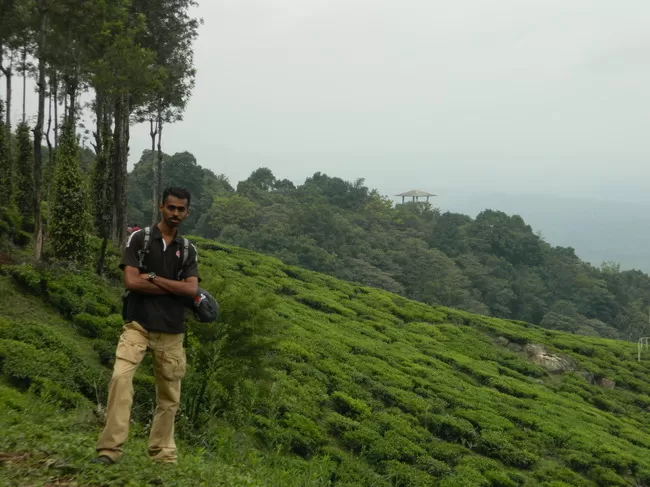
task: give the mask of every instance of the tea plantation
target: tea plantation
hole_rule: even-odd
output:
[[[144,452],[155,394],[150,359],[144,362],[135,381],[134,422],[124,461],[109,468],[89,465],[99,430],[115,344],[120,332],[120,288],[116,254],[109,257],[113,275],[101,279],[83,268],[12,263],[0,265],[0,465],[0,485],[134,485],[368,486],[381,487],[650,486],[650,386],[648,382],[650,351],[637,362],[637,344],[570,335],[529,325],[428,306],[383,291],[356,286],[248,251],[196,238],[203,287],[216,294],[223,309],[218,324],[189,323],[186,341],[189,365],[177,427],[181,459],[178,465],[162,469],[150,464]]]

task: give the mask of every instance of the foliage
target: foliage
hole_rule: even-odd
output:
[[[88,201],[83,180],[80,173],[78,149],[76,140],[72,131],[72,127],[68,126],[64,129],[61,142],[55,156],[56,166],[54,188],[54,201],[50,208],[50,216],[51,226],[49,234],[54,254],[58,259],[77,261],[84,259],[87,246],[89,215]]]
[[[5,121],[5,112],[4,103],[0,100],[0,184],[9,200],[13,200],[14,196],[14,168],[13,161],[10,156],[9,139],[10,141],[8,130]]]
[[[15,178],[13,161],[9,147],[9,134],[5,123],[4,112],[4,103],[0,100],[0,187],[2,187],[4,192],[6,204],[0,208],[0,238],[4,237],[15,238],[17,230],[20,228],[21,216],[15,201]]]
[[[21,213],[24,224],[33,220],[34,206],[34,188],[33,159],[32,142],[30,138],[28,125],[25,123],[20,123],[16,132],[17,156],[16,160],[18,185],[17,186],[17,203]]]
[[[481,316],[450,308],[435,307],[312,272],[243,249],[195,237],[203,286],[218,297],[224,314],[216,324],[188,323],[187,346],[189,365],[177,427],[182,456],[180,467],[196,483],[218,470],[235,485],[351,485],[422,486],[643,485],[648,482],[650,431],[645,420],[650,402],[647,356],[637,362],[635,346],[629,342],[573,335],[517,321]],[[65,475],[81,484],[111,484],[127,477],[140,484],[157,476],[145,463],[144,450],[154,391],[150,361],[145,360],[135,379],[134,432],[127,446],[127,459],[114,470],[86,468],[100,424],[70,419],[88,409],[108,380],[111,354],[120,331],[119,289],[87,270],[68,271],[64,266],[36,267],[26,264],[0,267],[0,291],[16,306],[0,310],[0,368],[4,383],[0,400],[0,449],[6,452],[43,452],[51,458],[49,472],[35,464],[13,464],[3,470],[4,475],[26,475],[36,484],[47,475],[63,478],[62,459],[76,466]],[[523,345],[540,344],[550,353],[561,354],[571,359],[574,369],[553,374],[532,362]],[[69,412],[35,416],[45,401]],[[597,385],[603,377],[616,382],[612,390]]]
[[[473,219],[465,215],[442,213],[428,203],[410,202],[393,206],[391,201],[366,187],[361,180],[350,182],[318,172],[296,188],[291,182],[278,180],[269,168],[258,168],[245,180],[238,183],[236,192],[222,181],[215,187],[202,182],[214,175],[198,166],[191,154],[183,153],[166,158],[164,171],[170,179],[188,187],[200,200],[188,220],[189,230],[202,236],[272,255],[286,263],[329,274],[341,279],[386,290],[429,304],[449,306],[470,312],[533,323],[549,328],[585,335],[636,340],[642,334],[647,325],[647,310],[650,305],[650,277],[638,271],[621,271],[616,266],[606,265],[599,269],[580,261],[571,248],[551,247],[520,216],[487,209]],[[130,216],[147,219],[151,167],[145,154],[129,176]]]
[[[200,166],[193,155],[187,152],[170,155],[163,154],[162,175],[163,188],[172,185],[186,187],[190,192],[192,199],[190,206],[190,214],[184,221],[184,227],[190,231],[198,225],[200,220],[211,206],[214,197],[233,190],[224,175],[216,175],[211,171]],[[134,224],[145,225],[152,220],[151,199],[151,183],[153,176],[153,163],[150,151],[144,151],[140,160],[129,175],[128,210],[128,222]]]

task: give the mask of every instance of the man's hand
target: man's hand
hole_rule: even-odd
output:
[[[136,267],[126,266],[124,269],[123,281],[125,286],[129,291],[153,295],[162,295],[169,294],[169,292],[161,288],[153,283],[148,281],[148,274],[140,274],[138,269]]]

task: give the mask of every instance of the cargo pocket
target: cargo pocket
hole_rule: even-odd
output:
[[[139,364],[142,360],[146,352],[146,347],[132,343],[122,337],[121,337],[118,344],[116,351],[116,358],[121,359],[133,364]]]
[[[164,350],[162,354],[162,375],[165,380],[170,381],[177,381],[183,378],[186,372],[186,356],[184,348],[182,347],[175,348],[168,350]]]

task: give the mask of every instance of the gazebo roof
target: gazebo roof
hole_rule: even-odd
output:
[[[406,192],[398,194],[395,196],[406,197],[422,197],[433,196],[437,196],[437,195],[420,190],[411,190]]]

